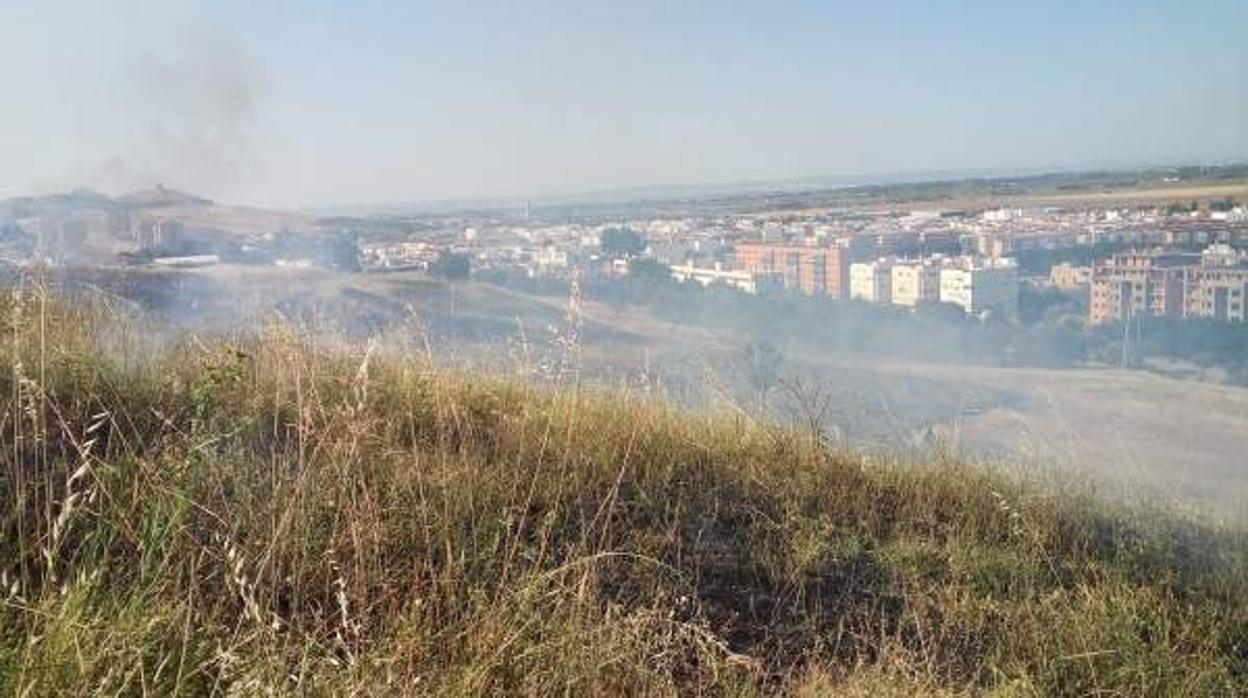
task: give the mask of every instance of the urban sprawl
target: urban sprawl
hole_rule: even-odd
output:
[[[1153,316],[1243,322],[1248,314],[1248,208],[1231,200],[1107,207],[1009,207],[978,210],[834,210],[621,218],[538,215],[528,209],[509,213],[418,217],[320,218],[297,233],[263,221],[245,230],[222,231],[202,222],[213,202],[160,188],[132,198],[65,196],[51,215],[32,204],[12,205],[13,215],[0,220],[0,261],[17,264],[189,267],[231,263],[376,271],[423,270],[451,277],[517,275],[528,278],[578,279],[584,282],[639,273],[658,274],[688,284],[729,287],[748,294],[796,294],[913,307],[937,303],[954,305],[974,317],[1012,319],[1018,314],[1020,283],[1058,288],[1084,297],[1090,325]]]
[[[1244,321],[1248,274],[1248,211],[1241,205],[1200,205],[1122,209],[1000,208],[981,211],[787,214],[744,215],[710,219],[688,218],[538,225],[509,223],[465,228],[459,240],[384,241],[361,244],[361,261],[366,269],[432,268],[445,254],[463,255],[477,269],[514,269],[535,277],[626,275],[642,260],[658,264],[678,282],[728,286],[749,294],[790,293],[915,307],[925,303],[952,303],[972,316],[1013,318],[1017,314],[1020,283],[1035,283],[1086,295],[1092,325],[1146,315]],[[1078,250],[1115,250],[1085,263],[1058,262],[1041,269],[1020,269],[1019,256]]]

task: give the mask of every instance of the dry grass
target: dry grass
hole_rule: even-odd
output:
[[[541,388],[440,372],[419,359],[317,346],[278,326],[243,340],[187,338],[173,347],[152,348],[139,325],[112,320],[106,307],[55,302],[28,288],[0,302],[0,692],[19,695],[100,694],[762,694],[1243,695],[1248,689],[1248,577],[1243,534],[1108,506],[1076,493],[1012,482],[949,462],[905,469],[830,451],[818,439],[732,417],[694,418],[643,397]]]
[[[1248,195],[1248,183],[1241,182],[1233,184],[1182,184],[1171,186],[1113,187],[1091,192],[1068,192],[1053,194],[1037,195],[1023,198],[1038,203],[1061,203],[1135,201],[1179,201],[1199,199],[1238,198]]]

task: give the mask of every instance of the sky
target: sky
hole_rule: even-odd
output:
[[[1061,169],[1248,160],[1248,1],[1096,2],[805,2],[594,0],[420,2],[251,0],[175,1],[0,0],[0,85],[0,197],[86,187],[113,193],[160,183],[231,201],[278,206],[321,206],[489,197],[535,197],[627,187],[770,180],[839,175],[870,180],[872,176],[974,169]]]

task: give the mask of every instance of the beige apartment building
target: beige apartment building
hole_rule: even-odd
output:
[[[1050,271],[1050,280],[1053,285],[1062,289],[1076,289],[1086,287],[1091,283],[1093,271],[1091,266],[1078,266],[1065,262],[1053,266]]]
[[[921,261],[899,262],[893,265],[891,271],[891,301],[895,304],[905,306],[914,306],[920,301],[929,300],[934,301],[939,300],[940,286],[940,266],[934,263]]]

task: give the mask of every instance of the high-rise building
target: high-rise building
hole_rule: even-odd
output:
[[[846,249],[834,244],[813,245],[748,242],[736,244],[736,255],[739,266],[746,271],[763,274],[778,274],[787,289],[799,291],[807,295],[818,295],[836,299],[847,298],[849,289],[848,256]]]

